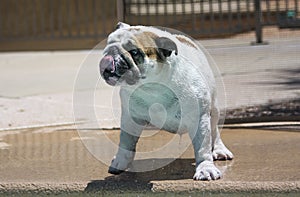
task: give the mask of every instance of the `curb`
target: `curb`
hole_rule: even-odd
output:
[[[118,185],[125,185],[129,182],[118,181],[103,185],[99,184],[94,184],[93,189],[86,190],[89,184],[83,183],[0,183],[0,194],[11,195],[15,194],[19,195],[23,194],[30,195],[43,195],[76,194],[82,194],[91,195],[97,193],[117,194],[120,193],[124,194],[136,192],[142,192],[146,194],[157,193],[189,193],[200,192],[210,194],[214,193],[225,194],[256,193],[282,193],[286,194],[291,193],[296,193],[300,192],[300,181],[290,182],[247,182],[235,181],[237,182],[229,181],[216,181],[210,182],[186,180],[176,180],[172,181],[168,180],[166,181],[151,181],[150,183],[151,187],[139,188],[130,187],[128,190],[123,187],[118,188]],[[148,183],[142,183],[146,186]],[[146,191],[145,188],[149,188]]]
[[[296,181],[297,182],[245,182],[235,181],[237,182],[229,181],[220,181],[210,182],[196,181],[192,182],[184,181],[161,181],[153,183],[153,191],[156,192],[197,192],[220,193],[266,193],[264,192],[273,193],[293,193],[300,192],[300,182]]]
[[[265,128],[288,127],[299,127],[300,129],[300,120],[299,122],[295,121],[295,122],[288,121],[286,122],[257,122],[243,123],[229,124],[225,124],[224,123],[223,128],[228,129],[233,129],[250,128]]]
[[[9,195],[16,194],[20,195],[21,194],[45,195],[54,194],[52,195],[59,194],[64,194],[79,193],[83,191],[86,185],[83,183],[0,183],[0,195],[3,194]]]

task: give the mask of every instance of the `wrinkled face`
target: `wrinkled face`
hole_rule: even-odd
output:
[[[171,55],[172,51],[177,52],[177,48],[174,42],[167,38],[161,37],[153,33],[149,32],[142,31],[138,28],[133,27],[129,27],[117,29],[117,30],[109,35],[106,46],[103,53],[104,55],[100,62],[100,72],[102,77],[108,84],[113,86],[125,82],[129,85],[133,85],[137,83],[141,78],[146,78],[146,70],[147,66],[151,60],[160,61],[164,61],[167,57]]]
[[[104,51],[104,56],[100,63],[100,72],[102,76],[107,83],[111,85],[115,85],[124,81],[130,85],[134,84],[142,77],[143,73],[143,65],[145,61],[145,54],[142,49],[138,46],[137,41],[134,35],[130,32],[126,30],[118,30],[111,34],[108,38],[107,45]]]

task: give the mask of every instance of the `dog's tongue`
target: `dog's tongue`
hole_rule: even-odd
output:
[[[112,72],[111,73],[115,72],[115,68],[114,59],[111,55],[106,55],[108,56],[104,56],[100,62],[100,70],[102,74],[104,71],[105,70]]]

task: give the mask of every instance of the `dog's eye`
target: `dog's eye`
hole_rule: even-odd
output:
[[[140,54],[139,53],[138,49],[132,49],[134,50],[130,50],[129,53],[133,56],[131,57],[136,57]]]
[[[133,49],[127,52],[131,53],[130,54],[136,65],[137,63],[137,65],[143,63],[144,59],[144,54],[139,50],[141,49],[136,48],[138,49]]]

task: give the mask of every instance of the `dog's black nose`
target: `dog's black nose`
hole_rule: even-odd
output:
[[[108,56],[104,56],[100,62],[100,72],[103,77],[104,75],[104,78],[109,77],[110,72],[111,73],[113,74],[115,71],[116,70],[115,65],[114,58],[110,55],[106,55]]]

